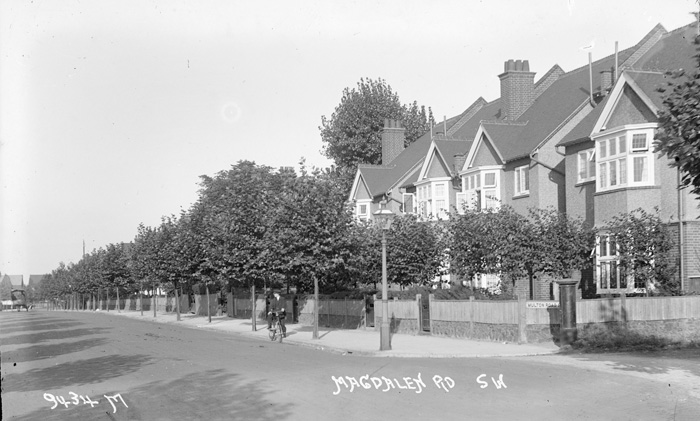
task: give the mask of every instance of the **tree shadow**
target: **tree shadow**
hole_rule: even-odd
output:
[[[63,363],[44,368],[39,368],[20,373],[9,374],[3,378],[3,392],[24,392],[38,390],[49,390],[74,385],[80,385],[100,382],[133,373],[152,360],[148,355],[106,355],[106,356]]]
[[[103,338],[92,338],[68,343],[64,343],[44,345],[35,345],[18,349],[17,350],[2,352],[2,363],[18,363],[35,361],[81,351],[107,343],[107,339]]]
[[[61,321],[57,322],[55,321],[51,323],[27,324],[20,324],[8,328],[4,327],[2,329],[2,335],[7,334],[20,332],[47,330],[59,329],[73,327],[85,324],[80,322],[66,321]]]
[[[104,394],[111,395],[120,394],[128,408],[118,400],[115,404],[116,414],[104,395],[89,397],[94,400],[99,400],[99,404],[94,407],[82,404],[67,407],[59,406],[53,410],[48,410],[51,404],[45,408],[14,419],[21,420],[36,420],[49,421],[70,419],[89,420],[95,419],[136,420],[194,420],[199,419],[264,420],[276,420],[291,419],[294,403],[283,402],[284,392],[263,383],[243,380],[238,374],[220,370],[209,370],[204,372],[185,375],[173,380],[154,381],[132,389],[112,391]]]
[[[56,331],[51,331],[39,333],[32,333],[13,336],[2,340],[2,345],[34,344],[49,341],[51,340],[64,339],[76,337],[103,333],[103,332],[112,328],[83,328],[81,329],[64,330]]]

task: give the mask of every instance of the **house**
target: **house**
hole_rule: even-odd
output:
[[[566,162],[566,199],[568,215],[581,217],[598,229],[604,228],[614,216],[640,208],[653,214],[657,208],[662,221],[666,223],[677,240],[673,254],[678,264],[682,288],[688,291],[700,291],[700,210],[694,197],[687,189],[678,189],[680,178],[679,170],[670,167],[668,158],[655,153],[652,142],[658,125],[657,112],[664,107],[659,89],[668,85],[667,70],[692,69],[697,65],[692,56],[698,52],[693,42],[697,30],[694,24],[667,33],[663,32],[647,50],[620,66],[618,76],[603,74],[602,79],[608,81],[597,94],[598,103],[595,109],[558,143],[558,147],[564,151]],[[596,247],[596,268],[582,277],[582,287],[587,295],[641,291],[644,285],[636,285],[633,279],[620,274],[613,243],[603,236]]]
[[[15,298],[12,293],[12,291],[17,290],[25,290],[25,285],[23,279],[23,275],[7,275],[7,274],[3,276],[2,281],[0,281],[0,294],[3,308],[13,308],[13,302]]]
[[[489,102],[480,97],[460,115],[448,119],[404,149],[403,131],[399,122],[386,120],[382,137],[382,165],[363,165],[359,167],[349,196],[358,219],[370,219],[382,199],[387,199],[392,212],[417,213],[424,219],[449,218],[450,212],[460,212],[467,208],[484,210],[506,204],[525,215],[529,208],[553,208],[573,216],[580,216],[592,226],[599,226],[614,215],[640,207],[666,206],[677,201],[673,175],[675,171],[656,161],[651,148],[656,111],[662,106],[659,95],[654,90],[663,80],[663,72],[672,63],[683,65],[692,57],[691,37],[685,38],[695,27],[689,26],[669,33],[658,24],[634,46],[594,61],[568,72],[555,64],[537,80],[528,60],[507,60],[500,75],[501,93],[499,99]],[[645,158],[635,155],[622,163],[627,166],[625,189],[620,189],[618,173],[601,179],[600,167],[614,158],[619,167],[621,155],[618,147],[615,156],[595,154],[595,143],[607,142],[621,132],[631,136],[626,154],[642,154],[640,135],[646,135]],[[534,285],[516,284],[516,291],[535,299],[552,298],[551,280],[538,279]],[[688,246],[696,215],[689,200],[685,197],[680,232]],[[678,225],[678,214],[667,213],[668,222]],[[687,285],[694,282],[695,273],[686,268]],[[635,167],[644,181],[636,181]]]

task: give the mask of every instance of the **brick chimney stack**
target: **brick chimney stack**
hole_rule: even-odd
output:
[[[534,80],[535,72],[529,72],[529,60],[515,60],[511,59],[504,63],[504,73],[499,76],[501,83],[501,89],[502,115],[505,120],[516,120],[531,105],[534,100]]]
[[[611,90],[613,83],[613,69],[612,68],[608,69],[605,69],[600,72],[600,76],[601,92],[602,95],[606,95]]]
[[[405,128],[403,128],[400,121],[389,119],[384,119],[384,128],[381,135],[382,161],[381,160],[382,165],[388,165],[403,151],[405,142]]]

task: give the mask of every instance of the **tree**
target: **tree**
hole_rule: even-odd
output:
[[[333,285],[337,288],[343,289],[350,281],[345,268],[345,263],[349,256],[348,228],[352,223],[352,217],[345,206],[346,194],[337,185],[337,179],[332,176],[328,170],[324,171],[314,168],[310,173],[301,161],[301,172],[298,177],[291,173],[283,174],[283,186],[281,198],[271,216],[271,225],[265,237],[266,250],[265,258],[281,279],[292,281],[299,291],[313,291],[315,279],[321,289]]]
[[[441,221],[431,222],[422,222],[414,215],[396,216],[388,233],[387,250],[387,261],[388,281],[403,286],[416,286],[428,284],[444,270],[443,263],[445,259],[445,236],[442,230]]]
[[[700,52],[694,56],[698,63],[693,71],[678,70],[667,73],[672,77],[666,89],[660,89],[665,95],[663,101],[665,108],[658,111],[659,127],[656,135],[655,150],[673,160],[670,165],[679,168],[682,174],[681,183],[685,186],[692,186],[691,191],[696,195],[700,196]],[[695,43],[700,46],[700,34],[695,39]]]
[[[452,270],[461,276],[471,280],[475,275],[486,274],[499,274],[503,280],[510,280],[512,285],[518,279],[527,278],[530,283],[531,298],[534,291],[534,277],[539,274],[561,277],[569,277],[572,270],[582,270],[589,262],[588,256],[593,245],[594,233],[579,219],[571,219],[553,209],[531,209],[527,217],[519,214],[507,206],[502,206],[498,209],[482,212],[468,211],[453,218],[450,225],[451,235],[450,249],[452,258]],[[502,287],[509,289],[510,285],[502,283]]]
[[[680,282],[677,276],[674,276],[675,268],[669,253],[673,246],[673,241],[666,225],[662,223],[657,210],[656,214],[650,214],[640,208],[629,213],[617,216],[607,223],[606,230],[616,245],[619,262],[620,277],[628,279],[636,284],[643,284],[648,294],[652,291],[664,295],[678,295],[680,291]]]
[[[227,171],[222,171],[214,177],[202,176],[200,195],[193,211],[201,216],[202,230],[200,239],[204,247],[202,259],[199,265],[197,275],[207,281],[229,282],[234,286],[249,288],[254,285],[262,287],[270,270],[268,263],[264,258],[266,247],[264,236],[268,229],[276,203],[280,198],[281,179],[274,174],[269,167],[257,165],[250,161],[240,161]]]
[[[323,154],[333,160],[340,171],[353,176],[358,164],[381,164],[381,134],[384,124],[384,118],[401,120],[406,130],[406,146],[416,140],[428,130],[434,121],[430,109],[427,116],[424,106],[419,107],[416,101],[409,105],[402,105],[398,96],[382,78],[375,80],[362,78],[355,89],[345,88],[340,103],[329,119],[322,115],[322,124],[319,128],[324,145]]]

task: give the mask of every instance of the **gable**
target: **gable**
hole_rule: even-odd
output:
[[[354,199],[356,200],[371,199],[372,199],[372,197],[364,181],[364,178],[360,176],[358,183],[357,188]]]
[[[434,150],[432,154],[426,175],[427,178],[448,177],[450,176],[450,171],[447,169],[442,160]]]
[[[482,141],[478,143],[477,149],[471,164],[472,167],[476,167],[494,165],[500,165],[500,160],[496,157],[499,156],[491,144],[487,139],[486,136],[482,136]]]
[[[632,124],[640,124],[657,121],[657,118],[636,92],[630,86],[626,85],[623,89],[623,91],[608,120],[605,125],[606,129]]]

